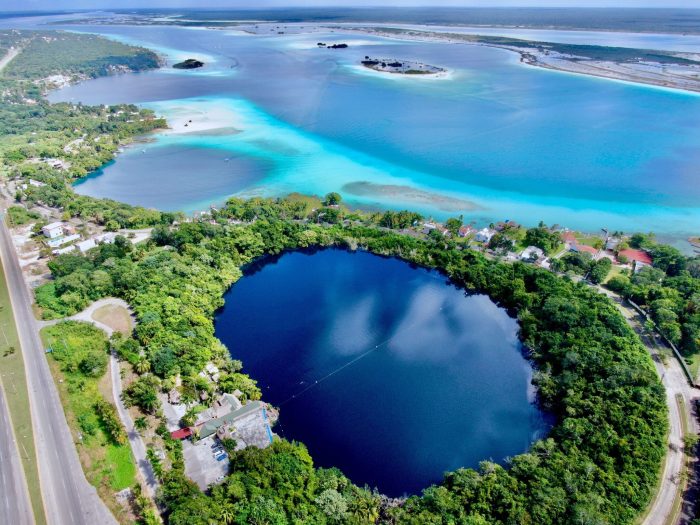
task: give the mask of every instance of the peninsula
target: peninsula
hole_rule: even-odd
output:
[[[427,42],[442,42],[488,46],[519,53],[521,63],[543,68],[682,90],[700,92],[700,60],[697,54],[646,49],[533,41],[501,36],[490,36],[442,32],[425,29],[413,29],[382,26],[365,27],[330,26],[334,29],[377,36]]]

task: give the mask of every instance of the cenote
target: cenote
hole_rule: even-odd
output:
[[[440,481],[444,472],[463,467],[477,467],[482,459],[503,463],[506,458],[525,451],[534,440],[542,437],[549,428],[548,418],[536,408],[531,381],[532,371],[518,340],[518,322],[484,295],[468,295],[437,272],[412,266],[403,261],[360,252],[329,249],[315,252],[293,252],[258,265],[230,289],[216,319],[216,334],[229,348],[233,358],[242,360],[245,371],[258,381],[265,401],[281,408],[277,434],[306,444],[317,466],[340,468],[355,484],[371,486],[390,496],[419,493],[421,489]]]

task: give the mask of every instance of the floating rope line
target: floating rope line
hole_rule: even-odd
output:
[[[339,373],[374,352],[387,345],[400,334],[414,327],[417,322],[410,325],[400,332],[395,333],[389,338],[366,351],[317,380],[297,393],[294,394],[286,399],[278,405],[280,407],[302,395],[308,391],[316,387],[333,376]],[[439,307],[438,312],[442,311],[444,307]]]

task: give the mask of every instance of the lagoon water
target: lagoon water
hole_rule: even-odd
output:
[[[244,362],[244,371],[257,379],[265,400],[282,409],[276,432],[306,444],[317,465],[338,467],[357,484],[367,484],[393,496],[416,492],[441,479],[443,472],[462,467],[474,467],[487,458],[501,463],[505,458],[525,451],[533,440],[546,434],[548,423],[532,402],[531,369],[521,352],[517,323],[483,294],[467,296],[436,272],[415,268],[402,261],[333,249],[312,253],[292,252],[242,278],[225,296],[226,304],[216,317],[216,334],[228,347],[233,357]]]
[[[166,115],[232,115],[220,123],[229,133],[161,133],[154,142],[130,148],[115,162],[77,187],[80,193],[117,198],[146,206],[194,211],[233,195],[281,195],[294,191],[320,194],[339,190],[349,203],[368,207],[411,208],[440,219],[457,214],[481,224],[509,218],[530,225],[541,220],[591,232],[603,227],[628,231],[653,230],[666,238],[684,238],[700,230],[700,95],[538,69],[519,64],[517,55],[492,48],[441,43],[422,43],[335,33],[249,35],[239,31],[193,29],[176,27],[81,26],[77,27],[153,48],[173,62],[192,55],[208,63],[201,70],[177,71],[167,67],[155,72],[96,79],[52,93],[51,100],[96,103],[137,102]],[[417,60],[449,68],[450,76],[441,79],[405,78],[363,70],[356,63],[366,55]],[[316,49],[316,41],[350,43],[347,50]],[[171,179],[188,179],[211,188],[193,192],[188,184],[166,184]],[[179,166],[164,153],[185,150],[190,161]],[[163,190],[145,198],[140,185],[159,187]],[[667,37],[675,47],[682,37]],[[240,160],[224,165],[226,157]]]

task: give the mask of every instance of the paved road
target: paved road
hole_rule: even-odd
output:
[[[80,464],[74,442],[65,418],[59,396],[48,366],[31,307],[30,295],[25,283],[11,238],[4,221],[0,219],[0,254],[4,266],[27,373],[29,396],[42,492],[48,523],[60,525],[77,525],[116,524],[116,521],[85,477]]]
[[[682,489],[680,481],[685,459],[683,448],[682,416],[688,418],[689,428],[697,432],[696,422],[690,417],[689,408],[692,401],[700,396],[700,391],[690,386],[681,366],[674,356],[663,362],[657,350],[657,343],[647,335],[643,334],[640,316],[637,312],[623,304],[617,295],[601,287],[595,287],[599,291],[610,297],[617,305],[619,310],[633,329],[639,333],[651,355],[665,389],[670,422],[667,454],[660,485],[642,525],[660,525],[666,523],[674,511],[674,504],[678,491]],[[676,397],[677,393],[681,395],[684,401],[683,408],[686,413],[680,412]]]
[[[3,389],[0,385],[0,524],[33,524],[34,520],[20,456],[18,448],[14,438],[13,428]]]

